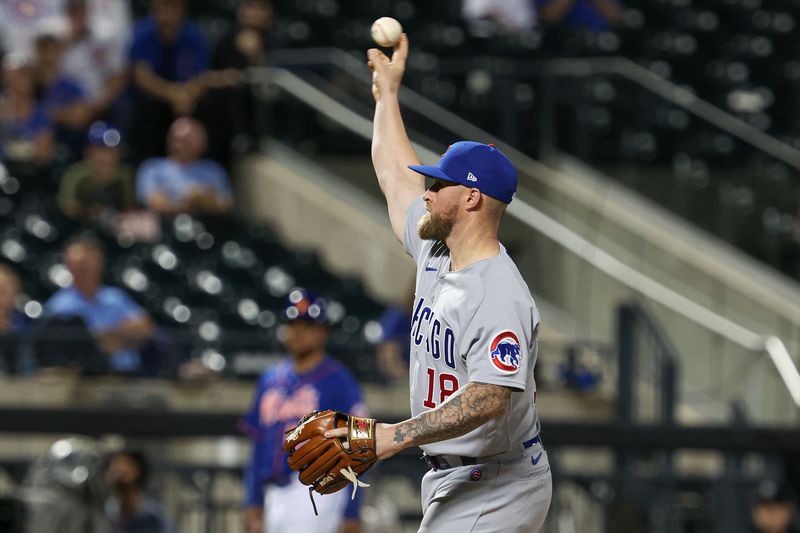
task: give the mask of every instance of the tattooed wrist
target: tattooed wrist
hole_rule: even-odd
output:
[[[394,441],[405,446],[416,446],[449,439],[463,435],[482,425],[492,418],[500,416],[506,412],[510,399],[511,390],[506,387],[475,382],[471,382],[438,407],[399,424],[395,427]]]

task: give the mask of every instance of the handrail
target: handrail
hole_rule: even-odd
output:
[[[800,150],[766,133],[704,100],[688,90],[624,57],[565,58],[542,60],[544,73],[561,76],[584,76],[588,74],[617,74],[628,79],[751,145],[771,155],[796,169],[800,170]],[[341,49],[323,48],[312,48],[300,50],[283,50],[278,55],[281,65],[306,65],[319,63],[321,56],[357,79],[370,83],[370,75],[364,68],[363,63]],[[491,138],[491,134],[404,86],[401,90],[401,97],[412,107],[429,116],[437,123],[446,124],[454,131],[458,131],[466,138]],[[542,165],[511,146],[504,145],[500,147],[515,160],[524,160],[526,164]]]
[[[767,308],[780,309],[785,313],[795,313],[799,308],[800,292],[778,276],[755,262],[745,259],[734,262],[717,261],[709,263],[705,254],[698,254],[693,251],[712,246],[715,254],[726,257],[731,253],[725,246],[710,241],[706,238],[685,234],[685,223],[664,213],[656,222],[635,225],[637,231],[644,239],[658,243],[667,252],[682,256],[685,261],[700,270],[736,286],[744,294]],[[643,206],[618,186],[608,182],[602,185],[605,195],[611,194],[620,201],[626,202],[626,209],[603,210],[604,201],[598,201],[597,187],[574,176],[570,179],[518,150],[425,97],[406,87],[401,87],[400,98],[402,103],[432,121],[448,129],[460,137],[494,143],[515,162],[521,177],[534,180],[578,202],[591,210],[602,209],[606,218],[623,227],[631,227],[631,218],[645,212],[652,214],[652,206]],[[564,68],[568,65],[580,67],[582,73],[593,67],[598,72],[603,69],[618,73],[650,90],[657,86],[659,94],[673,94],[677,106],[682,100],[691,101],[691,107],[720,128],[737,123],[744,134],[769,139],[767,135],[716,107],[695,97],[674,83],[626,59],[602,58],[547,60]],[[277,50],[272,53],[273,62],[288,67],[301,67],[319,65],[333,65],[355,79],[371,84],[371,77],[363,62],[353,55],[336,48],[302,49]],[[785,158],[800,160],[800,153],[786,145],[780,149]]]
[[[691,300],[617,259],[594,244],[520,198],[516,198],[509,206],[508,213],[634,291],[656,301],[685,318],[750,351],[767,352],[796,405],[800,408],[800,372],[794,364],[783,342],[778,337],[761,335]],[[372,139],[372,121],[359,115],[291,72],[282,68],[260,69],[261,81],[277,85],[345,128],[367,140]],[[438,154],[416,143],[412,143],[421,160],[433,162],[438,158]]]
[[[561,76],[584,76],[588,74],[615,74],[625,77],[678,106],[683,108],[710,123],[794,168],[800,170],[800,150],[762,131],[748,123],[722,110],[699,97],[689,90],[670,81],[624,57],[599,57],[587,59],[556,59],[547,61],[544,68],[546,72]]]

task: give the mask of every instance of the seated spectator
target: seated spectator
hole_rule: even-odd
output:
[[[89,24],[87,0],[67,0],[68,35],[65,44],[66,48],[61,63],[61,72],[67,77],[78,81],[86,93],[91,116],[95,118],[104,116],[111,106],[121,94],[127,83],[126,57],[123,49],[111,38],[100,38]]]
[[[146,497],[145,490],[147,481],[148,467],[144,454],[131,451],[119,451],[111,456],[105,475],[107,484],[112,491],[112,495],[106,503],[106,515],[113,526],[114,533],[168,533],[171,529],[163,511],[160,505],[152,499]]]
[[[3,90],[0,94],[0,158],[11,164],[18,163],[45,166],[52,160],[54,148],[52,126],[44,111],[43,107],[37,103],[35,96],[33,71],[20,55],[8,54],[2,60],[2,82]]]
[[[92,34],[98,39],[109,43],[114,50],[110,50],[109,53],[119,55],[127,60],[127,56],[131,42],[132,22],[131,4],[129,0],[87,0],[89,24]]]
[[[30,321],[26,316],[16,310],[16,304],[19,297],[21,286],[19,278],[13,270],[4,264],[0,264],[0,371],[12,373],[20,370],[19,350],[21,342],[21,334],[28,328]]]
[[[533,30],[536,24],[536,11],[534,3],[530,0],[464,0],[462,7],[462,14],[468,25],[471,33],[478,37],[489,37],[493,35],[529,32]]]
[[[59,189],[57,199],[60,208],[68,217],[95,220],[102,214],[109,212],[123,212],[135,206],[133,171],[128,165],[121,163],[119,146],[121,141],[121,134],[115,129],[102,122],[96,122],[90,127],[83,160],[72,165],[64,174]]]
[[[63,9],[63,0],[34,0],[30,1],[8,0],[0,0],[0,48],[6,53],[18,54],[28,60],[32,57],[33,42],[36,36],[44,27],[57,28],[64,28]]]
[[[169,156],[165,158],[153,158],[142,163],[137,173],[137,197],[140,203],[153,211],[163,214],[187,213],[200,214],[220,214],[229,211],[233,204],[231,187],[226,173],[220,165],[213,161],[201,158],[206,148],[206,135],[203,126],[196,120],[187,117],[183,117],[176,120],[169,130],[167,140]]]
[[[243,84],[233,87],[223,87],[211,92],[208,104],[209,108],[205,122],[209,133],[209,156],[228,168],[232,153],[243,153],[253,148],[257,134],[255,121],[256,111],[255,99],[248,84]],[[214,50],[212,60],[212,68],[221,71],[232,69],[244,70],[249,67],[259,66],[264,64],[269,46],[269,29],[272,23],[272,3],[268,0],[243,0],[237,11],[237,26],[219,40]]]
[[[48,116],[55,126],[56,140],[70,150],[70,154],[77,157],[82,147],[86,129],[90,123],[92,116],[86,93],[79,81],[61,73],[61,59],[65,44],[64,36],[50,32],[39,35],[35,40],[33,65],[39,100]]]
[[[185,20],[185,0],[152,0],[150,4],[151,16],[137,23],[134,30],[130,54],[134,85],[138,88],[134,109],[132,140],[137,161],[164,154],[163,140],[170,125],[177,116],[192,114],[203,91],[201,75],[209,69],[208,47],[205,37],[195,25]]]
[[[102,285],[104,255],[98,242],[88,237],[82,237],[70,242],[65,249],[65,264],[73,279],[72,285],[56,292],[45,304],[45,316],[77,316],[82,318],[94,336],[100,349],[108,358],[109,367],[113,372],[128,373],[139,371],[142,359],[137,349],[154,335],[154,325],[147,313],[120,288]]]
[[[571,29],[578,30],[588,30],[596,32],[603,31],[615,26],[619,23],[621,15],[621,7],[618,0],[536,0],[539,16],[542,23],[552,26],[564,24]]]

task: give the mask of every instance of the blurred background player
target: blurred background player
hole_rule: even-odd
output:
[[[800,518],[797,511],[797,504],[793,491],[787,483],[771,479],[766,479],[759,484],[756,490],[756,498],[751,510],[752,526],[751,533],[800,533]]]
[[[349,490],[315,498],[319,517],[312,512],[308,487],[300,483],[295,472],[290,472],[282,446],[285,429],[295,426],[298,419],[316,409],[331,409],[363,415],[366,411],[357,382],[349,371],[325,352],[330,332],[326,314],[326,301],[303,289],[292,290],[282,316],[286,321],[284,344],[289,355],[286,360],[264,372],[258,381],[254,398],[250,408],[242,419],[240,425],[253,441],[252,457],[245,473],[246,493],[244,520],[247,533],[275,532],[292,531],[311,531],[325,533],[356,533],[359,528],[359,499],[351,500]]]

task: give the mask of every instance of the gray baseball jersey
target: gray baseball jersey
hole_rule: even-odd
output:
[[[523,443],[538,435],[539,423],[534,403],[535,382],[533,372],[537,356],[537,336],[540,317],[527,285],[503,246],[497,256],[476,262],[457,272],[451,272],[449,252],[443,242],[419,239],[417,223],[426,212],[424,200],[420,197],[411,204],[406,214],[403,243],[406,250],[417,262],[416,289],[410,343],[411,412],[413,416],[438,406],[456,391],[471,381],[512,387],[511,407],[504,417],[491,421],[460,437],[422,446],[423,451],[431,455],[447,454],[486,458],[518,457],[523,455]]]

